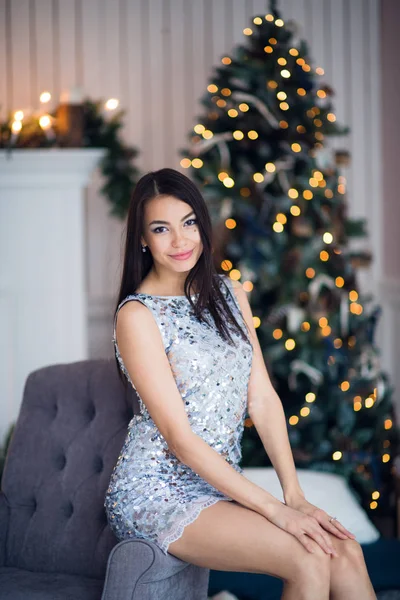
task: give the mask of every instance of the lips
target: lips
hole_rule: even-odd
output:
[[[183,260],[187,259],[192,255],[193,251],[192,249],[191,251],[190,251],[186,253],[179,254],[173,255],[169,255],[173,258],[177,260]]]

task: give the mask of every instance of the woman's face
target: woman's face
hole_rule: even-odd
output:
[[[178,272],[190,271],[197,262],[203,250],[195,213],[190,205],[172,196],[157,196],[149,201],[145,206],[144,219],[144,231],[141,241],[142,245],[149,246],[153,259],[157,266]],[[180,259],[173,256],[191,252],[187,256]]]

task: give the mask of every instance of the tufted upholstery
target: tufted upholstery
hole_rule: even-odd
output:
[[[20,413],[8,451],[0,496],[0,600],[63,599],[69,598],[99,600],[107,570],[103,600],[152,600],[190,598],[206,599],[209,572],[179,560],[171,555],[166,556],[153,544],[140,540],[118,541],[108,526],[103,501],[110,475],[123,443],[130,418],[138,409],[137,397],[131,386],[125,390],[119,379],[114,360],[92,360],[46,367],[33,372],[27,377]]]

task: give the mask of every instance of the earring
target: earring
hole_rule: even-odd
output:
[[[147,251],[147,247],[146,246],[142,246],[142,251],[145,252]]]

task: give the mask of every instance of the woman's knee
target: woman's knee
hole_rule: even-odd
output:
[[[331,556],[326,553],[315,541],[313,547],[314,552],[312,553],[305,549],[303,550],[294,557],[294,566],[292,576],[292,581],[303,586],[310,586],[310,589],[315,589],[315,586],[319,584],[322,589],[324,589],[329,586],[330,574],[330,568]]]
[[[334,562],[332,566],[337,568],[342,573],[344,569],[352,572],[356,572],[360,569],[365,568],[365,562],[363,552],[361,546],[356,540],[348,539],[344,540],[341,540],[337,542],[333,542],[337,549],[339,556],[334,558]]]

